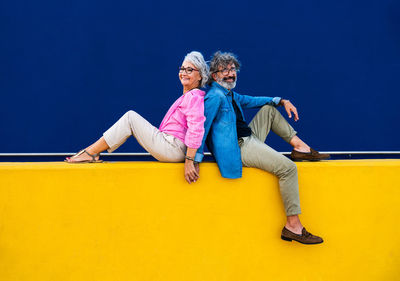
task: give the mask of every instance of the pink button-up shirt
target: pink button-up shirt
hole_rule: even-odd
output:
[[[199,148],[202,142],[204,131],[204,123],[205,119],[204,112],[204,100],[205,92],[198,89],[193,89],[183,95],[174,102],[163,119],[159,128],[160,131],[173,136],[181,140],[188,148]]]

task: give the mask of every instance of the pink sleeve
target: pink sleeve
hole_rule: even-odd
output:
[[[204,124],[205,120],[204,111],[204,92],[198,90],[194,90],[196,91],[189,92],[185,94],[185,97],[181,104],[181,109],[182,113],[186,116],[186,120],[188,128],[186,133],[184,142],[187,147],[192,148],[199,148],[201,145],[204,133]]]

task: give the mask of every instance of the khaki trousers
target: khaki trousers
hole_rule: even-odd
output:
[[[292,128],[275,107],[269,105],[265,105],[258,112],[249,125],[252,130],[252,136],[242,138],[239,142],[241,150],[241,156],[243,165],[247,167],[255,167],[271,173],[278,177],[280,190],[281,195],[287,216],[301,214],[298,181],[297,167],[293,162],[264,143],[268,134],[271,130],[288,142],[296,135],[296,131]]]
[[[104,139],[109,147],[108,152],[112,152],[124,143],[129,137],[133,135],[142,147],[158,160],[164,162],[184,162],[186,151],[186,145],[180,140],[175,137],[159,131],[159,130],[137,113],[133,111],[128,111],[111,127],[103,134]]]

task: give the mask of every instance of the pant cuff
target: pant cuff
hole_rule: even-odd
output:
[[[104,132],[103,135],[105,141],[109,147],[107,150],[110,154],[111,153],[117,149],[118,147],[114,145],[114,148],[111,144],[111,142],[108,137],[107,132]]]
[[[296,131],[292,130],[294,131],[287,137],[283,139],[288,143],[290,143],[291,139],[295,136],[297,135],[297,131]]]
[[[300,215],[301,213],[301,209],[299,208],[300,209],[291,210],[287,210],[286,212],[286,216]]]

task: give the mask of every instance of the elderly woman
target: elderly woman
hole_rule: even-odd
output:
[[[140,145],[159,161],[166,162],[181,162],[185,160],[185,178],[189,183],[194,182],[198,179],[199,175],[198,170],[198,164],[194,164],[194,158],[197,150],[201,144],[204,133],[204,98],[205,92],[198,89],[206,85],[208,74],[208,67],[201,53],[194,51],[185,56],[184,60],[179,69],[179,78],[183,88],[183,94],[175,101],[166,114],[158,129],[152,125],[135,111],[129,111],[122,116],[113,126],[106,131],[100,139],[85,149],[82,150],[72,157],[64,161],[71,163],[93,163],[100,162],[99,157],[100,152],[107,150],[111,152],[115,150],[120,146],[132,135],[136,138]]]

